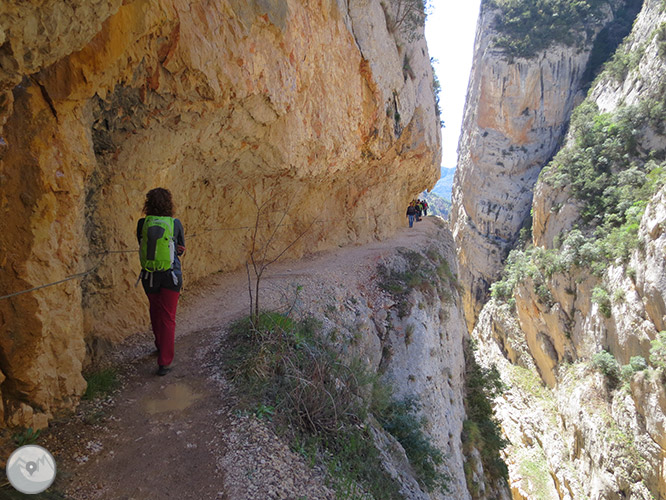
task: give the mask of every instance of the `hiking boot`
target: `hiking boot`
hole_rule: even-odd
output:
[[[168,367],[160,365],[156,373],[158,374],[156,375],[162,376],[166,375],[170,370],[170,367]]]

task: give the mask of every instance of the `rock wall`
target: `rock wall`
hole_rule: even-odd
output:
[[[443,274],[432,281],[432,287],[416,287],[407,300],[407,311],[401,314],[396,304],[388,310],[388,316],[379,324],[386,327],[382,345],[385,376],[393,383],[396,399],[417,396],[423,413],[427,420],[427,430],[435,446],[442,451],[445,457],[445,472],[450,479],[448,494],[431,498],[471,499],[464,476],[464,463],[467,459],[462,452],[462,430],[465,417],[464,398],[464,385],[465,363],[463,348],[467,337],[460,296],[455,286],[455,278],[450,280]],[[440,230],[431,247],[425,251],[433,258],[432,266],[440,265],[439,257],[449,263],[452,276],[457,276],[453,241],[449,232]],[[406,263],[397,261],[392,264],[400,270]]]
[[[572,109],[583,97],[582,87],[595,35],[613,18],[609,4],[600,9],[598,18],[581,28],[583,41],[577,46],[555,44],[530,59],[509,57],[504,50],[496,46],[495,39],[500,35],[495,28],[495,19],[499,12],[489,1],[483,1],[478,23],[473,62],[459,146],[459,154],[452,195],[451,222],[460,260],[466,318],[471,330],[488,295],[489,286],[497,277],[503,262],[530,213],[533,189],[541,170],[560,146]]]
[[[159,185],[171,189],[186,231],[187,253],[183,260],[186,285],[211,273],[236,268],[245,262],[258,205],[262,207],[260,239],[275,229],[274,247],[282,249],[298,238],[288,255],[292,257],[336,245],[385,237],[403,223],[405,202],[437,180],[440,157],[440,137],[432,86],[433,76],[424,38],[408,41],[402,30],[390,30],[391,9],[377,0],[300,2],[143,0],[76,2],[50,0],[39,6],[10,1],[0,17],[0,124],[4,124],[0,142],[0,205],[3,209],[0,290],[9,294],[86,272],[85,276],[0,302],[1,420],[13,425],[43,427],[55,411],[73,406],[85,387],[81,369],[110,344],[148,326],[143,292],[133,287],[137,272],[135,227],[146,190]]]
[[[514,498],[567,499],[662,499],[666,493],[664,433],[664,368],[654,350],[659,346],[658,332],[664,330],[664,233],[666,190],[658,180],[635,227],[625,233],[633,246],[627,257],[608,257],[603,266],[592,266],[595,238],[594,221],[587,226],[582,222],[586,200],[577,199],[572,187],[553,182],[558,170],[550,165],[536,184],[531,208],[534,222],[530,249],[539,256],[527,261],[525,271],[507,302],[494,297],[482,310],[472,335],[479,343],[479,360],[486,366],[497,365],[508,388],[496,401],[496,409],[509,444],[505,451]],[[625,44],[589,90],[587,101],[597,106],[600,113],[620,113],[643,103],[654,111],[664,104],[663,46],[666,12],[661,1],[646,0]],[[650,122],[631,132],[637,143],[635,156],[627,158],[624,170],[654,160],[656,170],[649,174],[657,178],[663,165],[666,138],[659,122]],[[564,140],[563,151],[581,146],[580,138],[584,131],[571,130]],[[624,53],[636,58],[624,65],[624,76],[618,77],[617,67]],[[581,238],[561,243],[574,234],[575,228]],[[611,151],[611,130],[605,146]],[[623,171],[615,164],[613,176]],[[564,264],[566,255],[578,256]]]
[[[522,331],[523,323],[516,321],[508,310],[492,301],[483,309],[475,331],[483,364],[497,366],[507,387],[502,397],[496,400],[496,411],[509,444],[505,450],[505,460],[509,466],[511,488],[514,499],[570,499],[587,498],[610,499],[651,499],[663,496],[662,447],[655,440],[662,417],[644,417],[645,413],[662,413],[658,402],[663,392],[662,384],[645,374],[638,374],[631,383],[631,394],[622,390],[611,392],[603,375],[590,368],[589,363],[580,360],[559,364],[557,383],[552,389],[544,386]],[[508,345],[518,359],[510,361],[503,350]],[[645,398],[645,389],[653,395]]]
[[[401,445],[378,425],[374,428],[375,441],[382,452],[385,466],[394,477],[399,477],[404,498],[416,500],[504,500],[510,498],[508,488],[503,484],[491,484],[485,476],[483,466],[474,455],[465,455],[463,425],[467,418],[465,386],[466,368],[465,347],[469,339],[462,310],[454,243],[450,232],[441,219],[435,219],[436,226],[422,241],[415,239],[410,247],[388,252],[380,259],[373,286],[359,290],[337,286],[334,291],[324,294],[339,307],[335,308],[322,304],[311,313],[322,320],[325,336],[336,338],[346,355],[363,360],[390,385],[394,400],[402,401],[406,398],[415,398],[420,408],[419,414],[426,422],[424,429],[429,443],[442,452],[443,462],[437,471],[446,475],[446,490],[439,488],[429,491],[416,481],[414,472],[406,462]],[[468,463],[475,468],[476,494],[471,494],[465,472]]]

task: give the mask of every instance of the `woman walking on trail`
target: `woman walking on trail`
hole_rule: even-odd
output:
[[[409,222],[409,227],[412,228],[416,215],[417,212],[415,207],[415,203],[412,201],[408,206],[406,215],[407,215]]]
[[[146,195],[143,212],[146,216],[137,222],[137,236],[140,248],[141,272],[139,277],[149,301],[151,323],[158,355],[158,375],[162,376],[167,374],[174,357],[175,329],[176,310],[182,283],[182,272],[179,257],[185,252],[184,230],[181,221],[173,216],[173,203],[170,191],[163,188],[156,188],[149,191]]]

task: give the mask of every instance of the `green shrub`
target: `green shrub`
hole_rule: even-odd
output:
[[[640,356],[634,356],[630,358],[630,362],[629,364],[634,371],[635,372],[643,371],[644,370],[648,368],[648,365],[644,357]]]
[[[363,385],[369,383],[364,374],[355,372],[339,361],[337,353],[317,336],[318,323],[311,318],[298,322],[277,313],[261,313],[254,328],[247,319],[232,325],[230,336],[231,348],[226,356],[225,369],[231,380],[243,385],[243,394],[265,407],[274,408],[276,419],[278,414],[290,424],[315,434],[337,432],[348,422],[345,416],[353,415],[358,416],[363,410],[358,400],[364,390]]]
[[[557,187],[566,185],[570,186],[574,196],[585,202],[582,213],[584,222],[591,223],[597,214],[607,213],[618,216],[623,210],[618,206],[619,196],[628,194],[616,180],[614,174],[629,167],[628,157],[635,156],[638,132],[634,113],[622,113],[621,117],[607,113],[599,114],[597,105],[587,100],[574,111],[570,127],[575,137],[574,145],[560,151],[542,174],[545,180]],[[634,178],[628,178],[629,182],[635,184]]]
[[[650,358],[650,363],[657,368],[666,369],[666,331],[661,331],[657,334],[657,338],[651,341]]]
[[[647,201],[664,182],[663,165],[641,153],[639,142],[646,126],[650,126],[658,133],[666,114],[661,99],[647,99],[638,105],[621,107],[613,113],[600,113],[596,104],[586,101],[577,108],[573,114],[570,127],[575,142],[569,147],[563,148],[542,172],[541,180],[556,187],[570,186],[573,196],[582,202],[582,220],[586,226],[600,229],[595,239],[611,238],[604,249],[605,254],[625,254],[627,248],[632,246],[637,234],[637,226]],[[615,244],[620,244],[621,250],[612,250]],[[619,234],[611,234],[615,228],[621,230]]]
[[[13,440],[16,446],[19,447],[36,443],[41,433],[41,429],[34,430],[31,426],[21,432],[15,433],[13,436]]]
[[[610,297],[608,293],[604,288],[600,286],[596,286],[592,291],[592,296],[591,298],[592,302],[597,304],[601,313],[608,319],[611,315],[611,302]]]
[[[624,302],[626,299],[626,293],[624,289],[618,288],[613,293],[613,302],[620,303]]]
[[[627,364],[628,365],[623,365],[621,368],[621,379],[628,382],[633,376],[635,372],[631,365]]]
[[[413,250],[401,249],[400,252],[405,264],[402,270],[390,268],[383,264],[378,265],[379,286],[393,295],[397,304],[397,313],[400,318],[406,317],[409,307],[409,296],[413,289],[421,292],[432,300],[436,297],[443,301],[451,298],[451,288],[459,288],[457,277],[453,274],[447,261],[432,247],[424,255]]]
[[[540,301],[550,307],[555,303],[547,282],[550,277],[556,272],[562,271],[568,266],[561,258],[561,254],[556,250],[549,250],[538,247],[528,246],[525,250],[517,249],[512,250],[506,260],[501,279],[492,284],[490,288],[492,297],[507,302],[511,300],[514,294],[516,286],[528,277],[532,279],[535,292]]]
[[[587,268],[596,276],[602,276],[610,264],[627,264],[632,253],[641,247],[638,234],[641,220],[649,199],[666,183],[666,151],[649,151],[641,141],[648,127],[655,134],[666,135],[666,84],[649,91],[640,102],[632,105],[621,105],[611,113],[602,113],[593,101],[584,101],[572,114],[569,133],[572,139],[541,172],[539,181],[557,188],[569,189],[581,208],[580,224],[558,239],[557,249],[538,249],[522,244],[508,256],[502,278],[491,286],[491,295],[512,305],[515,286],[528,275],[534,280],[535,289],[543,303],[551,304],[547,280],[556,272],[567,272],[573,266]],[[485,0],[501,11],[497,24],[500,31],[512,43],[518,43],[515,49],[506,48],[513,55],[525,55],[535,48],[531,34],[543,28],[543,44],[557,40],[566,44],[566,38],[552,38],[558,26],[540,26],[554,16],[560,21],[575,12],[582,20],[594,10],[590,2],[567,2],[563,0]],[[621,77],[638,62],[644,49],[629,51],[627,42],[607,65],[607,74]],[[604,43],[612,45],[617,42],[618,33],[628,30],[640,6],[638,2],[628,2],[615,13],[617,25],[611,29]],[[610,301],[598,290],[596,300],[605,316],[610,315]],[[655,31],[657,42],[666,44],[666,22]],[[525,53],[519,44],[526,44],[531,48]],[[628,276],[635,276],[635,270],[627,269]],[[603,53],[609,47],[600,47]]]
[[[506,261],[502,279],[491,286],[492,297],[510,302],[516,285],[527,276],[532,278],[542,301],[549,304],[551,300],[545,282],[554,272],[566,272],[573,266],[587,268],[596,276],[602,276],[610,263],[627,263],[632,252],[639,247],[638,230],[648,201],[666,182],[666,161],[656,159],[663,156],[663,152],[644,153],[638,142],[646,126],[663,135],[666,118],[666,107],[661,97],[648,99],[633,106],[626,106],[613,113],[600,113],[595,103],[585,102],[575,110],[570,126],[573,142],[569,147],[562,149],[542,172],[540,181],[555,187],[571,189],[573,197],[579,200],[582,207],[581,224],[556,239],[556,249],[526,248],[513,250]],[[605,316],[610,314],[610,302],[600,290],[595,298]]]
[[[531,57],[555,43],[559,43],[567,45],[580,45],[586,40],[584,24],[595,19],[596,14],[604,0],[578,0],[573,2],[569,0],[486,0],[486,3],[500,10],[495,20],[495,29],[500,33],[495,41],[496,45],[503,48],[511,57]]]
[[[595,38],[583,79],[583,84],[586,85],[593,81],[597,75],[599,68],[611,58],[615,53],[626,49],[620,45],[630,33],[635,19],[642,6],[643,0],[631,0],[616,5],[618,9],[613,12],[613,20],[607,23]]]
[[[85,400],[92,400],[109,394],[117,388],[119,387],[120,383],[117,373],[114,369],[109,368],[98,371],[89,373],[85,376],[87,384],[86,390],[82,397]]]
[[[626,381],[630,381],[634,374],[638,372],[642,371],[648,368],[648,365],[645,359],[641,356],[634,356],[630,358],[630,363],[622,366],[621,371],[621,376],[622,380]]]
[[[620,379],[621,373],[620,367],[614,356],[609,352],[603,349],[602,351],[592,356],[592,366],[608,378],[611,382],[615,383]]]
[[[364,425],[369,412],[379,415],[391,414],[390,388],[380,383],[377,376],[369,374],[359,361],[342,362],[337,352],[318,335],[319,324],[310,318],[298,322],[277,313],[261,313],[253,326],[248,319],[237,322],[229,330],[229,347],[224,354],[224,371],[237,387],[239,405],[259,416],[268,419],[292,439],[292,447],[312,461],[323,460],[334,480],[339,495],[355,497],[358,483],[375,498],[400,499],[399,486],[382,468],[379,452],[375,447],[368,426]],[[413,464],[417,470],[423,464]]]
[[[609,61],[605,64],[604,69],[607,75],[608,75],[618,82],[624,81],[627,77],[630,71],[637,68],[645,52],[645,45],[642,45],[637,49],[630,50],[629,45],[623,45],[615,52]]]
[[[314,454],[324,457],[326,468],[333,479],[337,498],[345,499],[350,498],[368,498],[368,493],[374,498],[385,498],[389,500],[402,500],[397,482],[386,473],[382,466],[379,451],[373,446],[373,438],[368,428],[355,427],[344,428],[338,436],[325,435],[313,442],[319,445]]]
[[[405,339],[404,337],[405,346],[409,346],[412,343],[414,330],[414,324],[408,324],[405,329]]]
[[[425,24],[429,9],[429,3],[425,0],[382,0],[381,5],[384,10],[386,20],[389,31],[393,33],[400,32],[408,41],[413,41],[422,37],[422,30]]]
[[[628,277],[634,281],[636,280],[636,269],[633,267],[629,267],[626,269],[626,273]]]
[[[415,398],[406,398],[401,401],[393,401],[384,413],[379,416],[379,420],[385,430],[395,437],[403,447],[421,485],[431,492],[437,489],[446,492],[449,478],[436,470],[443,461],[443,456],[440,450],[433,446],[423,430],[426,423],[425,417],[418,417],[420,406]]]
[[[634,20],[640,9],[642,2],[630,1],[615,4],[601,0],[484,0],[483,3],[499,10],[494,27],[498,34],[495,40],[496,45],[503,48],[509,57],[531,57],[557,43],[570,46],[583,47],[594,33],[594,25],[600,22],[601,7],[605,4],[613,8],[613,18],[595,38],[584,81],[589,82],[598,68],[616,49],[622,40],[629,34]]]
[[[500,454],[501,450],[509,443],[502,436],[501,428],[494,414],[492,400],[503,392],[504,388],[499,372],[494,366],[488,369],[481,367],[474,358],[474,346],[470,345],[465,351],[466,368],[465,379],[465,407],[467,419],[463,424],[463,432],[462,439],[464,452],[468,457],[473,449],[478,450],[481,456],[481,460],[486,477],[491,482],[499,480],[508,481],[508,469]],[[467,476],[469,491],[479,488],[472,481],[472,475]]]
[[[658,50],[659,54],[662,59],[666,59],[666,23],[662,23],[656,30],[656,37],[658,44]]]
[[[433,77],[432,85],[435,102],[435,110],[438,120],[441,116],[441,106],[440,102],[441,96],[441,84],[436,71],[435,64],[438,62],[433,58],[430,59],[432,69]],[[440,123],[442,127],[444,127],[444,123],[440,118]]]
[[[426,258],[419,253],[411,250],[405,250],[400,252],[402,256],[405,260],[406,268],[402,271],[391,269],[382,264],[378,268],[379,286],[393,295],[396,299],[398,310],[398,317],[403,318],[408,312],[408,299],[409,295],[413,289],[419,289],[423,291],[431,287],[430,283],[431,279],[432,270],[425,266]]]
[[[270,406],[266,406],[265,404],[261,403],[255,408],[254,414],[259,420],[263,419],[272,420],[273,414],[274,416],[275,411],[274,407]]]
[[[542,275],[536,263],[535,254],[539,250],[533,247],[526,250],[515,249],[510,252],[506,260],[501,280],[499,280],[492,284],[490,288],[492,297],[505,301],[512,298],[516,287],[520,283],[528,277],[535,279],[539,279]]]

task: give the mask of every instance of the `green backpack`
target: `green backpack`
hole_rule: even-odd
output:
[[[149,272],[164,271],[172,269],[175,257],[174,218],[164,216],[146,216],[142,227],[140,249],[140,260],[142,269]]]

